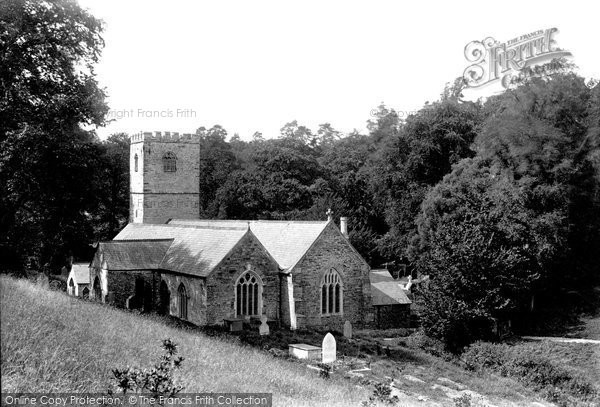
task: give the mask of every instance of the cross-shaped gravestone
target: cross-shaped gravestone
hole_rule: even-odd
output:
[[[330,363],[336,361],[336,342],[334,337],[331,333],[327,333],[323,340],[322,345],[322,363]]]
[[[259,333],[261,336],[264,335],[269,335],[269,327],[267,323],[267,317],[264,315],[262,315],[260,321],[261,319],[261,324],[259,327]]]
[[[350,339],[352,338],[352,326],[350,322],[351,321],[345,321],[344,326],[343,334],[345,338]]]

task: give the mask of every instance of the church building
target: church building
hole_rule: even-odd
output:
[[[369,265],[348,241],[347,218],[341,218],[339,229],[330,215],[323,221],[213,220],[199,220],[199,144],[198,135],[171,133],[141,133],[131,137],[130,154],[130,222],[113,240],[99,243],[90,267],[91,298],[118,306],[171,315],[198,325],[224,324],[233,321],[257,319],[264,315],[271,321],[290,328],[316,327],[341,330],[346,320],[358,327],[374,326],[375,317]],[[388,298],[388,302],[407,308],[411,305],[404,299]],[[406,326],[409,321],[398,321],[397,326]],[[381,297],[381,289],[376,289],[377,297]]]

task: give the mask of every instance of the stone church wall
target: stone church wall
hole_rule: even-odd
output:
[[[379,329],[402,328],[410,328],[410,304],[397,304],[395,305],[384,305],[375,307],[375,327]]]
[[[187,321],[200,326],[207,324],[206,310],[207,298],[206,288],[204,279],[199,277],[175,274],[167,273],[163,272],[161,278],[168,285],[170,297],[169,312],[171,316],[180,317],[179,290],[180,283],[184,285],[188,297],[187,308]]]
[[[279,309],[280,293],[279,289],[280,279],[278,267],[255,237],[249,234],[242,239],[222,263],[207,279],[207,324],[221,324],[226,318],[235,318],[235,284],[239,277],[248,269],[257,274],[263,282],[262,311],[269,319],[277,319],[279,315]]]
[[[330,223],[316,242],[299,263],[293,268],[294,294],[297,314],[301,316],[298,321],[308,327],[321,327],[339,331],[343,331],[343,324],[347,319],[356,327],[366,326],[365,322],[372,319],[372,310],[370,304],[370,298],[369,267],[362,259],[349,245],[346,239],[340,233],[335,224]],[[321,316],[321,282],[324,274],[332,267],[340,274],[343,284],[343,315]]]
[[[158,303],[158,291],[160,280],[160,275],[156,271],[109,271],[107,280],[108,284],[108,293],[106,297],[106,302],[122,308],[127,308],[127,303],[130,309],[139,309],[147,312],[156,310]],[[138,293],[136,286],[141,289]]]

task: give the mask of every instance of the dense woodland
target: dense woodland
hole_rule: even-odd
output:
[[[575,68],[562,60],[560,67],[543,77],[525,76],[519,86],[479,102],[462,101],[463,84],[459,79],[442,90],[439,98],[404,120],[383,104],[368,122],[366,133],[342,134],[327,122],[312,130],[295,121],[283,125],[279,135],[232,136],[220,125],[196,129],[201,136],[200,217],[227,219],[324,219],[328,207],[338,216],[349,216],[350,240],[372,266],[406,263],[415,275],[431,275],[431,288],[419,296],[423,326],[429,334],[444,340],[449,348],[459,348],[474,338],[486,338],[492,319],[509,319],[530,327],[532,319],[557,314],[557,308],[580,311],[591,303],[588,290],[600,281],[600,86],[577,75]],[[128,222],[129,151],[127,134],[117,134],[101,141],[90,128],[106,124],[105,91],[97,83],[93,69],[103,45],[100,22],[69,0],[44,3],[10,0],[0,3],[0,256],[5,268],[39,267],[55,270],[72,254],[78,260],[88,260],[97,240],[110,239]]]

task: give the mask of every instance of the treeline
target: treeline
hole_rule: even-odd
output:
[[[449,348],[459,348],[467,341],[488,336],[494,320],[528,321],[522,316],[541,311],[551,314],[577,303],[589,303],[585,291],[600,282],[600,86],[592,86],[563,63],[561,69],[543,78],[527,77],[515,88],[481,102],[461,102],[462,82],[446,87],[439,99],[402,121],[394,110],[381,105],[364,133],[342,134],[326,123],[313,130],[294,122],[284,125],[277,139],[256,133],[250,141],[229,135],[220,125],[196,130],[201,136],[200,217],[238,219],[324,219],[328,207],[338,216],[348,216],[352,243],[373,267],[388,263],[408,263],[413,273],[431,276],[430,288],[420,296],[422,324],[430,335],[443,339]],[[107,109],[104,90],[99,88],[93,71],[102,47],[100,22],[70,1],[37,2],[10,0],[0,3],[0,251],[0,261],[7,267],[21,267],[35,259],[38,267],[58,268],[71,254],[80,260],[89,259],[94,241],[112,238],[128,221],[128,143],[126,135],[117,134],[102,142],[85,125],[104,125]]]

